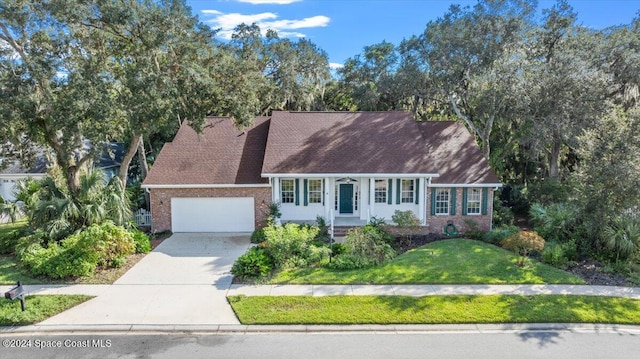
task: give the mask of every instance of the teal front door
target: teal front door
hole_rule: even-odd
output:
[[[340,184],[339,189],[339,213],[344,214],[353,214],[353,184]]]

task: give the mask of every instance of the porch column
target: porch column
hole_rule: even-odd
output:
[[[374,179],[373,177],[369,179],[369,218],[366,220],[370,220],[371,217],[375,216],[375,210],[374,206],[375,202],[375,177]]]
[[[331,210],[333,203],[332,193],[331,188],[330,178],[326,177],[325,179],[324,177],[324,210],[325,214],[324,216],[328,224],[331,220]]]
[[[416,187],[420,189],[418,198],[419,210],[419,220],[422,225],[426,225],[426,198],[427,190],[425,180],[421,178],[417,179]]]
[[[274,177],[270,180],[272,180],[272,199],[273,203],[279,203],[281,202],[280,195],[280,183],[279,178],[275,177]]]

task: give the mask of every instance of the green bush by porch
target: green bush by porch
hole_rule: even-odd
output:
[[[469,296],[446,296],[411,297],[407,296],[338,296],[316,297],[307,296],[269,297],[253,297],[237,296],[229,297],[229,301],[242,324],[451,324],[474,323],[589,323],[640,324],[640,300],[612,297],[597,297],[570,295],[549,295],[527,296],[505,295]]]
[[[556,268],[534,261],[522,269],[516,265],[517,257],[510,252],[482,242],[464,239],[451,239],[432,243],[405,253],[383,265],[366,269],[341,271],[324,268],[310,268],[286,270],[278,273],[271,279],[270,283],[309,284],[543,284],[584,284],[583,279]]]

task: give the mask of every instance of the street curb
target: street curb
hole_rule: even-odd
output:
[[[277,333],[286,334],[311,334],[334,333],[365,334],[377,333],[382,334],[423,334],[466,333],[496,333],[532,331],[556,331],[612,333],[622,333],[640,335],[640,325],[579,324],[561,323],[514,323],[512,324],[460,324],[452,325],[448,324],[418,325],[139,325],[135,324],[127,325],[39,325],[4,327],[0,327],[0,335],[23,335],[44,334],[48,335],[63,334],[153,334],[175,334],[188,333],[211,334],[273,334]]]

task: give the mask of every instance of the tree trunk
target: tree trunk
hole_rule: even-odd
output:
[[[120,166],[119,175],[121,181],[124,187],[127,185],[128,169],[132,160],[134,156],[138,150],[139,144],[142,138],[142,135],[134,135],[131,142],[128,147],[122,162]]]
[[[66,171],[66,183],[69,190],[74,201],[77,197],[79,189],[79,168],[74,165],[70,165],[63,169]]]
[[[549,176],[552,178],[557,178],[559,174],[559,159],[561,146],[561,142],[555,139],[552,145],[552,148],[549,154]]]
[[[138,160],[140,168],[141,174],[141,183],[145,179],[148,173],[148,164],[146,158],[146,153],[144,145],[144,141],[141,136],[139,143],[137,152],[138,154]],[[145,209],[150,210],[150,201],[149,194],[145,189],[144,193],[145,203]]]

